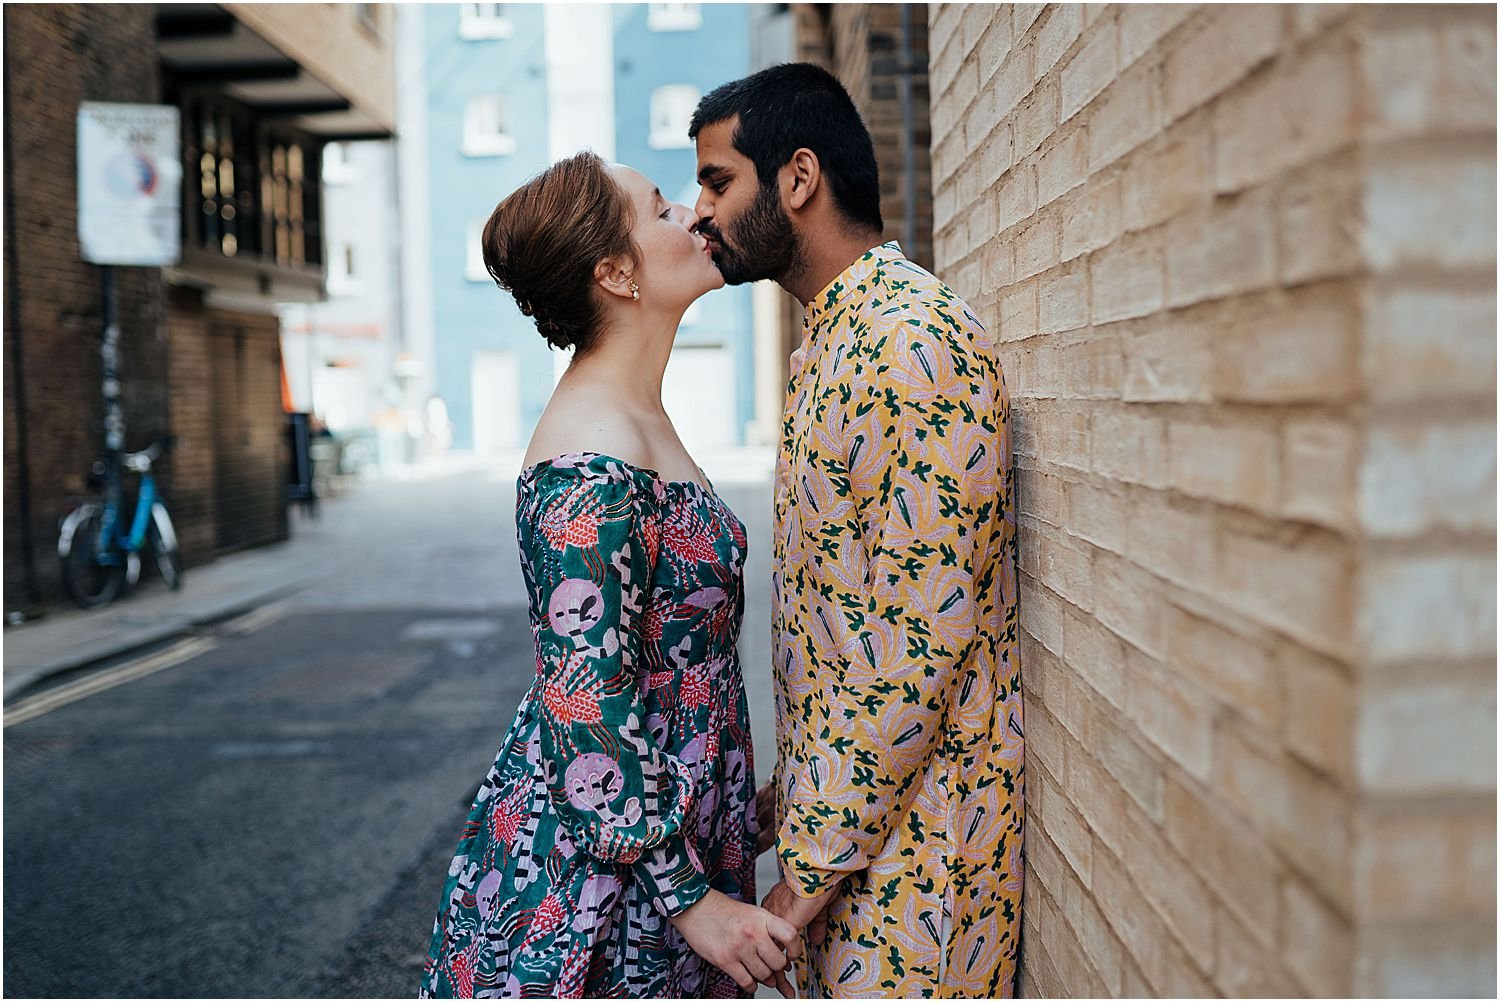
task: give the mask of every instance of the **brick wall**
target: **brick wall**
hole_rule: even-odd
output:
[[[1028,788],[1022,991],[1035,995],[1484,995],[1495,991],[1495,19],[1492,7],[933,5],[930,19],[935,265],[997,333],[1013,399],[1020,507]]]
[[[159,95],[150,6],[23,5],[4,8],[7,211],[14,212],[5,229],[4,383],[5,443],[4,459],[5,607],[8,611],[54,597],[60,584],[55,541],[65,495],[85,493],[85,474],[103,449],[100,345],[103,328],[99,268],[82,262],[77,237],[75,116],[80,102],[90,100],[154,102]],[[159,269],[116,268],[117,309],[122,332],[120,369],[128,448],[142,448],[167,429],[164,314]],[[38,595],[26,594],[21,507],[23,494],[30,504],[29,531]],[[168,491],[174,474],[168,463],[159,473]],[[24,423],[17,410],[17,392],[25,392]],[[29,470],[29,484],[21,481],[22,447]]]

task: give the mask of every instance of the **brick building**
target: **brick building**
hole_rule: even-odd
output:
[[[1495,992],[1495,11],[1475,6],[932,5],[928,29],[934,265],[997,334],[1011,392],[1018,468],[1027,736],[1027,860],[1021,992],[1046,996],[1487,995]],[[882,115],[863,76],[885,45],[870,26],[891,8],[801,9],[800,50],[841,72],[872,124]]]
[[[56,532],[65,495],[85,492],[84,474],[103,449],[101,391],[101,268],[81,261],[77,237],[75,114],[82,101],[174,104],[181,110],[183,171],[182,261],[173,268],[116,268],[127,449],[141,449],[159,436],[177,435],[178,447],[156,468],[190,565],[224,552],[286,538],[286,458],[277,303],[323,297],[318,164],[324,140],[390,136],[393,127],[394,91],[387,8],[376,5],[24,5],[4,9],[5,73],[5,607],[10,612],[57,598]]]

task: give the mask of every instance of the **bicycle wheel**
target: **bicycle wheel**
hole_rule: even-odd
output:
[[[93,502],[77,509],[64,520],[58,546],[64,589],[73,602],[84,609],[106,604],[116,598],[123,582],[123,566],[119,564],[101,564],[98,558],[101,551],[102,537],[103,507]]]
[[[157,500],[152,506],[149,540],[157,569],[167,587],[174,591],[181,588],[183,575],[181,557],[176,534],[165,504]]]

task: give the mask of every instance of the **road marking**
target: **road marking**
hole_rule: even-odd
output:
[[[20,701],[5,710],[2,725],[6,728],[30,720],[74,702],[183,663],[217,647],[218,642],[208,638],[188,638],[149,657],[111,669],[99,672]]]
[[[291,608],[290,602],[282,601],[264,606],[227,622],[223,627],[223,631],[237,635],[247,635],[285,617]]]

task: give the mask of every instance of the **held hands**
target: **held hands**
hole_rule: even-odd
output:
[[[820,945],[826,937],[829,909],[835,898],[839,886],[837,882],[812,898],[802,898],[795,894],[785,880],[780,880],[770,891],[762,901],[762,908],[800,930],[805,930],[809,943],[814,946]]]
[[[749,992],[757,982],[774,988],[788,999],[796,996],[784,972],[790,960],[799,957],[802,951],[799,930],[774,914],[750,904],[739,902],[716,890],[711,890],[703,898],[670,920],[695,953],[732,977],[741,988]]]

